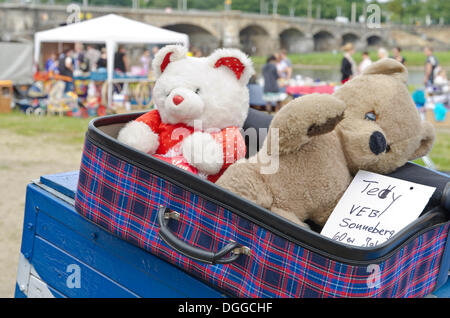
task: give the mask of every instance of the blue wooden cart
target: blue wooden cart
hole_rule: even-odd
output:
[[[15,296],[19,298],[26,297],[160,297],[168,298],[208,297],[227,297],[222,292],[207,285],[172,265],[135,246],[128,243],[112,235],[80,215],[74,209],[74,200],[78,177],[78,171],[44,176],[28,185],[27,190],[23,233]],[[450,280],[442,287],[433,293],[430,297],[450,297]]]
[[[190,297],[225,297],[222,293],[208,286],[168,263],[110,234],[81,216],[74,209],[74,199],[78,176],[78,171],[54,175],[43,176],[38,180],[28,185],[27,189],[23,233],[16,287],[15,297],[160,297],[168,298],[173,297],[181,298]]]

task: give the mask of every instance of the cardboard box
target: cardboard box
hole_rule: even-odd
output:
[[[13,95],[13,88],[12,81],[0,81],[0,113],[6,113],[11,112],[11,106]]]

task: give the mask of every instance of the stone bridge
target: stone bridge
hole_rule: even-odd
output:
[[[249,54],[266,55],[280,48],[284,48],[292,53],[298,53],[316,51],[323,51],[337,49],[346,42],[353,42],[358,50],[383,45],[393,45],[389,28],[383,27],[374,29],[368,28],[366,24],[354,23],[340,23],[330,20],[322,20],[297,17],[287,17],[276,15],[265,15],[245,13],[238,11],[223,11],[219,12],[187,10],[189,11],[120,8],[116,7],[89,7],[80,7],[82,18],[91,18],[112,13],[160,27],[189,34],[191,45],[200,49],[206,54],[216,47],[238,47]],[[1,3],[0,8],[0,40],[31,40],[35,32],[65,24],[71,12],[67,12],[67,6],[55,5]]]

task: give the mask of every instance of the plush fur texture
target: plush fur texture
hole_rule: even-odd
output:
[[[323,226],[357,171],[361,169],[383,174],[390,173],[410,160],[423,156],[430,151],[435,137],[433,127],[427,122],[422,122],[406,86],[407,70],[403,65],[392,59],[383,59],[367,68],[365,72],[345,84],[332,95],[311,94],[294,100],[280,110],[273,119],[266,141],[256,157],[239,161],[231,166],[216,183],[300,225],[307,219]],[[279,151],[279,169],[271,174],[261,174],[261,168],[264,164],[263,155],[275,153]],[[279,140],[272,140],[273,128],[278,129]]]
[[[223,165],[223,151],[222,146],[218,144],[210,134],[201,132],[195,132],[185,139],[182,146],[182,152],[187,161],[198,168],[201,171],[209,175],[215,175],[220,171]],[[202,145],[202,148],[197,146]]]
[[[231,127],[237,129],[241,128],[248,114],[249,102],[249,93],[246,85],[254,72],[251,60],[241,51],[234,49],[218,49],[209,56],[200,58],[188,57],[185,47],[174,45],[170,45],[161,49],[155,57],[152,63],[153,70],[157,77],[153,92],[153,99],[158,112],[144,115],[136,120],[143,121],[150,127],[150,133],[140,125],[131,123],[127,124],[120,132],[118,140],[137,149],[152,154],[160,154],[166,156],[176,152],[171,149],[163,153],[158,153],[158,145],[168,145],[168,140],[162,140],[158,132],[167,129],[171,125],[176,128],[188,128],[191,133],[195,131],[199,133],[189,138],[182,137],[181,153],[189,164],[198,169],[202,175],[211,175],[224,169],[223,145],[210,135]],[[195,143],[204,147],[193,147]],[[243,139],[239,144],[245,147]],[[159,139],[150,134],[154,132]]]
[[[124,128],[119,131],[118,139],[122,142],[139,150],[146,153],[154,153],[159,146],[159,140],[158,135],[153,132],[145,123],[136,121],[132,121],[127,123]]]
[[[161,55],[171,49],[175,52],[170,55],[172,61],[165,69],[156,82],[153,91],[155,104],[159,111],[163,122],[171,124],[183,123],[194,128],[195,121],[201,122],[203,129],[213,128],[242,127],[248,113],[249,95],[246,85],[254,72],[251,60],[241,51],[234,49],[219,49],[215,51],[208,57],[197,58],[186,56],[184,47],[179,46],[167,46]],[[241,60],[245,67],[243,75],[237,80],[235,73],[225,66],[214,67],[217,60],[225,56],[232,56]],[[182,104],[175,105],[172,98],[177,95],[183,96],[184,100]],[[163,59],[159,53],[153,64],[154,71],[159,69],[159,62]]]

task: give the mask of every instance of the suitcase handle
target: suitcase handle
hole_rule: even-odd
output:
[[[172,211],[166,207],[160,206],[158,211],[159,235],[162,240],[173,249],[186,256],[195,260],[210,264],[228,264],[233,262],[239,258],[240,254],[249,254],[250,250],[246,247],[241,245],[234,241],[231,241],[218,252],[205,251],[205,250],[194,247],[179,239],[170,231],[168,224],[170,219],[178,219],[180,215],[178,212]]]

